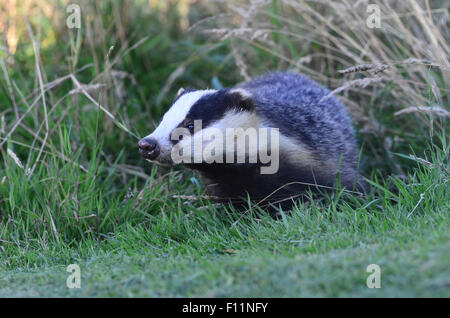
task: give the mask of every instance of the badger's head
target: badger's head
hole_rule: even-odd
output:
[[[179,149],[189,144],[193,151],[183,152],[184,160],[189,159],[193,162],[200,163],[196,161],[194,145],[204,148],[214,143],[218,145],[212,153],[216,158],[224,155],[219,144],[224,142],[217,138],[204,137],[221,131],[224,135],[227,128],[241,128],[258,127],[258,120],[254,112],[252,98],[248,92],[243,89],[197,90],[188,90],[180,89],[170,109],[166,112],[157,128],[149,135],[139,141],[139,152],[147,159],[162,163],[172,164],[180,162],[173,157],[178,155]],[[200,162],[210,159],[203,157]]]

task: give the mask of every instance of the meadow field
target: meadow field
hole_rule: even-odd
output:
[[[179,0],[101,0],[8,0],[0,2],[0,297],[424,297],[450,297],[450,240],[449,221],[450,199],[449,2],[436,0],[381,1],[259,0],[231,1]],[[271,70],[289,70],[305,74],[333,90],[353,119],[361,151],[360,166],[370,188],[365,196],[338,187],[320,197],[307,193],[290,212],[280,209],[278,218],[273,218],[252,202],[245,213],[238,212],[231,204],[216,204],[203,195],[204,188],[195,173],[181,167],[163,167],[150,164],[139,155],[137,142],[154,129],[180,87],[220,88],[234,85]],[[81,288],[68,288],[69,264],[76,264],[80,267]],[[367,287],[371,263],[381,269],[380,288]]]

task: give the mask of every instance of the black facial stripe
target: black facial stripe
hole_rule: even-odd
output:
[[[191,108],[186,117],[186,120],[202,120],[202,128],[208,127],[213,122],[222,119],[226,112],[231,110],[242,111],[253,111],[251,100],[247,99],[244,99],[240,93],[230,93],[230,89],[223,89],[216,92],[204,96],[197,101]]]
[[[251,98],[244,97],[238,92],[230,92],[230,89],[223,89],[216,92],[203,96],[192,106],[185,118],[176,128],[186,128],[189,123],[192,123],[196,120],[201,120],[202,128],[206,128],[212,123],[223,118],[226,112],[231,110],[235,110],[240,112],[245,111],[253,111],[253,104]],[[175,99],[174,104],[177,99],[184,95],[185,93],[195,91],[192,89],[187,89]],[[169,141],[175,146],[180,140],[172,140],[169,136]]]
[[[181,122],[175,129],[180,128],[186,128],[186,125],[192,121],[190,120],[186,118],[186,119]],[[179,140],[172,140],[169,135],[169,141],[174,145],[176,145],[183,137],[183,135],[181,135]]]

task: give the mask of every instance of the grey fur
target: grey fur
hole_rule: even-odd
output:
[[[295,138],[300,142],[308,146],[310,150],[320,162],[340,163],[339,167],[341,183],[350,188],[357,177],[357,160],[358,152],[354,132],[351,121],[343,105],[335,97],[327,98],[324,102],[319,103],[322,97],[326,96],[330,91],[307,77],[290,72],[273,72],[236,86],[242,88],[251,93],[258,116],[262,117],[274,127],[278,127],[282,133]]]

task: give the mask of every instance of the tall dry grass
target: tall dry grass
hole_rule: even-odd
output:
[[[231,41],[234,58],[244,80],[271,68],[290,69],[304,73],[333,89],[338,88],[334,93],[339,94],[355,118],[361,125],[363,133],[383,136],[391,128],[381,124],[372,108],[392,108],[391,113],[396,113],[389,126],[407,130],[411,122],[404,117],[413,116],[424,128],[437,123],[430,119],[430,114],[439,119],[444,113],[439,110],[435,112],[430,107],[448,108],[450,70],[449,18],[448,13],[449,3],[445,1],[366,1],[320,1],[281,0],[277,1],[254,0],[250,1],[225,1],[229,14],[200,23],[196,27],[213,38]],[[367,11],[368,4],[376,4],[380,7],[381,28],[369,28],[366,23],[371,13]],[[263,64],[260,52],[264,52],[275,58]],[[402,112],[403,108],[411,111]],[[430,100],[430,87],[432,96]]]
[[[3,164],[8,165],[8,153],[17,153],[24,163],[25,168],[31,174],[46,154],[55,154],[65,162],[71,161],[62,151],[61,128],[72,127],[71,141],[74,151],[101,141],[104,147],[101,153],[107,164],[127,175],[149,178],[139,165],[116,164],[113,160],[121,148],[129,146],[134,150],[139,136],[138,130],[151,129],[151,122],[159,119],[163,101],[170,93],[166,92],[155,104],[157,90],[161,88],[180,56],[169,56],[170,45],[177,47],[181,31],[188,28],[189,1],[99,1],[81,0],[77,1],[61,0],[7,0],[0,3],[0,88],[0,152]],[[69,29],[66,24],[69,14],[66,10],[70,3],[79,4],[81,9],[81,29]],[[130,163],[140,160],[137,151],[129,151]],[[85,163],[80,163],[81,170],[85,170]],[[89,155],[81,158],[89,161]]]

